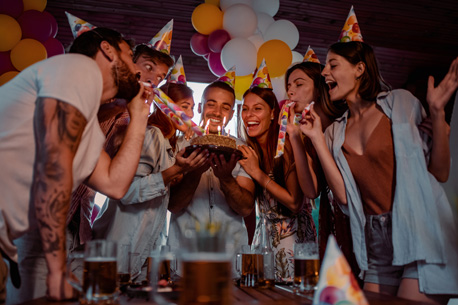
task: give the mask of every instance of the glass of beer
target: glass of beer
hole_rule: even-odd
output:
[[[70,253],[67,268],[68,271],[77,270],[82,264],[82,274],[79,274],[80,278],[78,278],[78,274],[74,273],[70,276],[67,279],[71,285],[82,293],[80,299],[81,303],[88,304],[96,304],[100,302],[108,302],[115,301],[118,295],[117,284],[117,249],[116,242],[103,240],[95,240],[87,242],[84,254],[80,253]],[[67,272],[68,275],[72,274],[71,272]]]
[[[319,257],[318,246],[317,242],[308,242],[302,243],[294,244],[294,287],[296,292],[305,292],[307,293],[314,292],[318,283],[319,278],[320,264]]]
[[[262,253],[256,253],[256,251],[251,249],[249,245],[242,245],[241,253],[237,254],[236,265],[236,269],[240,276],[240,287],[257,287],[264,282],[264,262]]]

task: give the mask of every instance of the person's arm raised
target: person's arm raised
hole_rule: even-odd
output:
[[[53,300],[62,300],[74,297],[74,291],[65,279],[66,259],[65,233],[66,217],[68,212],[73,182],[72,170],[73,166],[73,160],[80,142],[85,127],[87,123],[83,115],[74,107],[64,102],[49,98],[38,98],[34,118],[34,123],[36,151],[33,180],[31,190],[31,201],[34,205],[44,253],[49,272],[47,278],[47,297]]]
[[[114,158],[110,159],[109,155],[103,150],[93,172],[86,182],[89,186],[111,198],[116,199],[121,199],[127,192],[134,176],[137,168],[144,139],[146,128],[152,97],[145,102],[144,91],[143,85],[138,94],[128,105],[129,114],[131,119],[129,124],[122,144]]]

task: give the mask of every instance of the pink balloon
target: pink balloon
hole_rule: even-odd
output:
[[[11,61],[10,55],[10,51],[6,51],[8,52],[0,52],[0,75],[4,74],[5,72],[12,71],[16,71],[16,69],[13,65]]]
[[[17,20],[21,27],[22,33],[22,39],[27,38],[31,38],[43,42],[47,40],[51,35],[52,27],[51,23],[49,19],[46,15],[41,12],[34,10],[29,10],[22,13],[20,17]]]
[[[57,34],[58,30],[58,24],[56,20],[52,14],[46,11],[43,11],[42,14],[43,14],[47,17],[49,22],[50,22],[51,26],[51,33],[50,37],[55,38]]]
[[[65,52],[65,50],[61,42],[58,40],[54,38],[49,38],[48,40],[43,43],[43,44],[46,49],[48,58],[55,55],[64,54]]]
[[[207,54],[210,53],[210,49],[208,47],[208,36],[199,33],[195,33],[191,38],[190,42],[191,50],[197,55],[198,55],[202,56]]]
[[[23,11],[24,7],[23,2],[22,0],[0,0],[0,14],[5,14],[10,16],[16,19],[20,16]]]
[[[219,77],[219,76],[223,75],[226,71],[222,64],[221,59],[221,53],[216,53],[212,52],[209,54],[208,63],[209,69],[214,75]]]
[[[222,29],[220,29],[213,31],[208,37],[208,46],[211,51],[216,53],[221,52],[222,49],[227,42],[231,39],[230,35],[226,30]]]
[[[209,56],[211,52],[202,56],[207,62],[209,60]]]

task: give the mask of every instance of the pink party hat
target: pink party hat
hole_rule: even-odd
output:
[[[347,261],[341,251],[333,235],[329,235],[328,241],[325,254],[320,271],[317,289],[314,294],[313,304],[342,304],[365,305],[369,304],[364,294],[355,278]]]
[[[180,55],[173,68],[170,74],[168,82],[170,83],[185,84],[186,86],[186,79],[183,65],[182,56]]]
[[[235,88],[235,66],[234,66],[227,70],[225,74],[218,78],[216,81],[224,82],[230,86],[231,88]]]
[[[352,6],[349,13],[343,28],[342,30],[338,41],[340,42],[359,41],[363,42],[363,39],[357,19],[354,10],[353,6]]]
[[[318,58],[313,49],[309,45],[303,60],[303,62],[312,62],[320,64],[320,62]]]
[[[271,81],[266,64],[265,59],[263,59],[253,78],[252,84],[251,84],[250,88],[257,87],[264,88],[273,89]]]
[[[158,51],[163,52],[167,54],[170,54],[171,43],[172,39],[173,25],[173,19],[172,19],[146,44],[151,48],[155,49]]]
[[[97,27],[93,25],[71,14],[67,12],[65,12],[66,15],[74,38],[76,38],[85,32],[93,29]]]

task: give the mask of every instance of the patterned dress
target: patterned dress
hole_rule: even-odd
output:
[[[316,230],[311,213],[312,208],[309,199],[304,198],[305,202],[302,209],[296,214],[293,213],[273,198],[268,191],[264,189],[262,194],[257,199],[257,213],[264,215],[267,221],[271,244],[275,257],[275,278],[276,282],[292,282],[294,277],[294,258],[293,247],[295,243],[302,243],[308,241],[316,241]],[[257,220],[257,224],[253,241],[253,245],[259,244],[261,231],[261,222]]]

